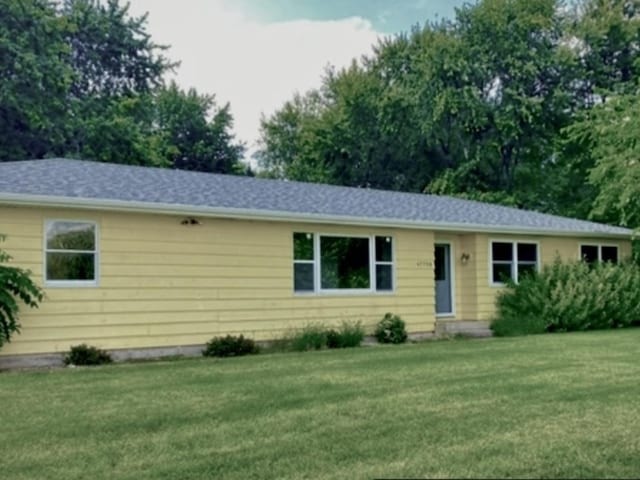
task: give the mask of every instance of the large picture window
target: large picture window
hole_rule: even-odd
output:
[[[384,236],[367,237],[322,235],[295,232],[293,236],[294,252],[294,291],[302,293],[306,292],[359,291],[376,291],[380,292],[393,290],[393,244],[392,237]]]
[[[97,228],[95,223],[74,221],[47,221],[45,228],[46,232],[45,247],[45,281],[50,284],[96,285],[97,279]]]
[[[493,241],[491,244],[491,279],[493,284],[502,284],[508,280],[512,280],[516,282],[525,275],[529,273],[536,272],[538,268],[538,245],[534,243]]]
[[[588,263],[605,262],[618,263],[618,246],[592,244],[592,245],[585,244],[580,246],[580,251],[581,259]]]

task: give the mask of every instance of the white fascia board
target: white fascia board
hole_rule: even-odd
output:
[[[434,222],[328,215],[279,211],[268,211],[252,209],[201,206],[86,198],[60,197],[41,195],[28,195],[0,193],[0,203],[18,206],[61,208],[139,213],[150,213],[166,215],[188,215],[205,217],[318,224],[328,224],[390,228],[412,229],[469,233],[494,233],[518,235],[550,236],[631,239],[635,233],[629,229],[625,232],[598,232],[555,230],[551,229],[543,230],[531,227],[499,226],[479,224],[448,222]]]

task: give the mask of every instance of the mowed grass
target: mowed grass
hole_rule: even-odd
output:
[[[447,341],[296,354],[277,354],[219,360],[200,359],[0,374],[0,477],[10,479],[45,478],[192,479],[304,478],[455,477],[512,477],[631,478],[640,476],[640,328],[614,331],[550,335],[505,339]]]

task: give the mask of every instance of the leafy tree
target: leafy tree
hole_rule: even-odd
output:
[[[3,0],[0,5],[0,161],[41,157],[51,150],[52,145],[61,141],[62,133],[60,126],[64,124],[66,113],[66,95],[72,80],[73,71],[66,61],[69,51],[65,38],[66,22],[55,14],[55,3],[45,0]]]
[[[295,94],[292,100],[286,102],[283,107],[268,118],[262,117],[261,121],[259,147],[255,155],[261,168],[261,175],[265,177],[331,183],[329,167],[325,164],[322,153],[318,148],[322,112],[326,109],[325,100],[319,91],[311,91],[304,95]]]
[[[67,157],[126,164],[153,166],[169,166],[169,147],[163,135],[154,128],[155,114],[154,98],[152,94],[139,94],[132,96],[115,97],[107,100],[103,99],[86,98],[78,105],[79,115],[71,123],[75,125],[74,134],[69,137],[66,148],[62,154]]]
[[[118,0],[64,0],[56,14],[66,20],[65,38],[69,51],[66,60],[73,72],[72,82],[66,96],[67,111],[65,141],[52,152],[59,155],[122,163],[163,166],[169,164],[163,157],[163,145],[152,130],[153,116],[153,91],[162,85],[162,75],[176,67],[161,54],[168,47],[155,45],[146,31],[146,16],[135,18],[128,15],[128,5],[121,6]]]
[[[183,92],[175,84],[165,87],[162,77],[177,65],[164,58],[165,46],[155,45],[146,31],[146,16],[130,17],[127,5],[121,5],[119,0],[63,0],[55,3],[42,0],[8,0],[0,5],[0,55],[0,161],[34,158],[55,155],[129,164],[160,166],[204,171],[246,173],[240,163],[244,145],[235,142],[231,132],[233,121],[229,105],[217,108],[213,96],[201,95],[194,90]]]
[[[590,110],[581,121],[577,122],[567,131],[568,139],[578,145],[582,154],[587,156],[586,161],[594,165],[588,172],[588,183],[595,188],[595,197],[590,214],[591,218],[634,228],[640,227],[640,142],[640,100],[637,94],[608,96],[606,101]]]
[[[123,5],[117,0],[64,0],[61,5],[58,14],[66,23],[65,40],[69,47],[70,53],[68,61],[74,73],[70,94],[72,98],[84,98],[90,96],[111,97],[131,95],[137,93],[147,93],[162,85],[162,76],[176,65],[165,58],[162,54],[168,47],[154,44],[146,30],[147,14],[140,17],[130,17],[128,4]]]
[[[579,82],[589,104],[608,93],[634,93],[636,89],[635,81],[640,71],[640,50],[636,47],[640,41],[640,0],[584,0],[576,3],[569,16],[572,23],[568,29],[568,33],[580,54],[579,57],[582,70]]]
[[[162,87],[155,92],[155,103],[154,126],[158,136],[163,141],[166,150],[165,154],[170,166],[180,169],[224,173],[239,172],[240,161],[244,151],[244,145],[235,142],[231,130],[233,123],[229,103],[221,108],[217,107],[213,96],[198,94],[195,89],[181,91],[173,81],[168,87]]]
[[[11,267],[4,264],[10,261],[11,257],[4,251],[0,248],[0,348],[5,342],[9,342],[13,334],[19,331],[20,326],[18,322],[19,305],[18,299],[31,308],[37,307],[39,302],[43,301],[43,292],[30,278],[31,272],[15,267]],[[5,235],[0,235],[0,242],[5,240]]]
[[[544,197],[539,195],[539,184],[546,180],[546,165],[554,152],[554,141],[558,130],[568,123],[574,100],[572,85],[575,55],[563,45],[562,23],[556,12],[556,2],[552,0],[537,0],[525,3],[506,0],[486,0],[478,5],[465,7],[457,11],[456,22],[452,29],[459,41],[457,58],[443,60],[443,69],[436,73],[436,77],[452,79],[435,96],[434,104],[440,108],[432,110],[438,124],[457,132],[463,140],[466,160],[458,168],[454,176],[460,184],[452,187],[461,191],[502,192],[526,207],[546,208]],[[454,125],[449,119],[452,115],[462,117]]]
[[[457,11],[455,19],[416,27],[409,33],[381,41],[371,57],[338,72],[329,71],[319,91],[295,99],[263,123],[261,157],[269,174],[286,175],[347,185],[416,191],[457,194],[531,207],[548,208],[553,202],[539,186],[554,168],[552,161],[557,131],[568,123],[576,103],[574,80],[577,69],[576,54],[563,44],[563,23],[554,0],[535,0],[526,3],[509,0],[485,0],[475,5],[467,5]]]

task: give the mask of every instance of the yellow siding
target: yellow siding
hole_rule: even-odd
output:
[[[285,223],[215,219],[201,219],[202,225],[180,225],[182,217],[158,215],[1,207],[1,231],[9,236],[4,248],[14,257],[14,264],[32,270],[36,281],[42,285],[43,259],[43,232],[45,219],[76,219],[96,221],[99,227],[100,274],[99,287],[68,288],[46,288],[46,299],[38,310],[21,309],[22,332],[0,351],[2,355],[67,351],[70,345],[84,342],[110,349],[202,344],[216,335],[241,333],[260,340],[276,338],[289,329],[313,322],[337,324],[344,320],[360,320],[370,329],[388,311],[399,314],[412,332],[433,331],[434,324],[433,233],[425,231],[357,228],[326,225],[300,225]],[[396,292],[387,294],[293,295],[293,231],[394,236]]]
[[[631,242],[623,240],[614,240],[591,237],[574,238],[568,237],[533,236],[495,235],[477,234],[476,239],[476,245],[477,252],[475,266],[477,270],[476,280],[479,287],[477,291],[477,320],[490,320],[495,312],[495,297],[501,288],[497,286],[492,286],[490,280],[490,255],[489,250],[491,241],[501,240],[537,243],[539,248],[540,261],[544,264],[550,264],[558,257],[564,260],[576,260],[580,258],[580,245],[586,243],[613,245],[618,246],[621,259],[631,255]]]
[[[618,244],[622,257],[630,255],[630,241],[605,241],[594,238],[525,237],[481,234],[436,233],[418,230],[369,228],[201,218],[201,225],[180,225],[183,217],[160,215],[47,209],[0,207],[0,232],[9,235],[4,247],[14,258],[13,264],[32,270],[36,281],[42,285],[43,259],[43,232],[45,219],[75,219],[95,221],[99,226],[100,276],[98,287],[66,288],[46,288],[47,297],[38,310],[21,309],[22,332],[0,350],[0,355],[67,351],[70,345],[86,342],[107,349],[155,347],[202,344],[215,335],[242,334],[261,340],[277,338],[289,329],[318,321],[332,326],[344,320],[361,321],[370,329],[387,311],[397,313],[406,321],[409,332],[433,332],[435,323],[434,242],[450,242],[454,272],[455,320],[488,320],[493,314],[497,287],[491,286],[489,275],[489,240],[531,241],[539,243],[541,260],[548,264],[558,255],[565,259],[578,259],[580,243]],[[396,291],[388,294],[294,295],[293,290],[293,260],[292,235],[295,231],[331,234],[391,235],[394,239]],[[460,261],[463,252],[471,255],[467,263]]]

